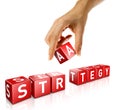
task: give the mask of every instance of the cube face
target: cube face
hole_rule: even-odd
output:
[[[58,48],[55,52],[55,56],[59,62],[60,64],[68,60],[74,56],[75,55],[75,51],[72,46],[68,41],[67,43]]]
[[[55,92],[60,91],[65,89],[65,74],[64,74],[57,72],[51,72],[53,73],[49,73],[45,74],[48,75],[50,77],[51,81],[51,92]]]
[[[13,98],[12,90],[12,86],[13,85],[9,84],[9,81],[8,83],[6,79],[5,83],[5,87],[6,97],[12,104],[13,102],[12,98],[13,100],[12,96]]]
[[[78,69],[72,69],[70,70],[69,71],[69,81],[73,83],[78,85],[78,81],[79,77],[78,74],[79,76]]]
[[[57,49],[55,52],[55,56],[59,62],[61,64],[68,60],[68,59],[65,55],[61,48]]]
[[[6,97],[10,102],[14,104],[18,102],[22,101],[31,97],[31,84],[30,80],[24,77],[25,76],[21,76],[19,77],[8,79],[5,81],[6,91]]]
[[[79,85],[87,82],[87,71],[86,70],[82,68],[77,68],[79,69],[71,69],[69,72],[69,81],[75,84]]]
[[[88,66],[90,67],[86,67],[87,73],[87,79],[88,83],[89,81],[93,81],[96,80],[97,77],[96,70],[94,67],[95,66]]]
[[[77,84],[83,84],[87,82],[88,82],[88,75],[87,70],[83,68],[79,68],[79,83]]]
[[[62,48],[61,48],[64,53],[68,59],[72,58],[75,54],[75,51],[71,44],[68,42],[64,45],[63,46]]]
[[[39,96],[43,96],[49,94],[50,94],[50,87],[51,89],[50,81],[50,77],[44,74],[39,74],[37,75],[33,75],[28,78],[31,80],[32,92],[32,96],[36,98],[41,97]]]

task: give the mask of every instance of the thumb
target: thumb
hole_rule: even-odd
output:
[[[87,15],[85,15],[81,21],[81,22],[77,24],[75,32],[75,50],[77,55],[80,55],[81,53],[82,45],[83,35],[86,22],[87,18]]]
[[[80,55],[81,54],[82,42],[83,38],[84,26],[83,27],[79,26],[77,26],[75,33],[75,50],[77,55]]]

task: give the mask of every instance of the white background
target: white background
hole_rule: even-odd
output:
[[[36,110],[41,109],[45,110],[68,109],[82,109],[86,110],[91,109],[96,110],[105,110],[111,109],[120,110],[120,72],[119,68],[120,56],[120,42],[120,19],[119,12],[120,8],[119,4],[119,0],[106,0],[101,4],[94,8],[89,14],[84,35],[82,52],[82,56],[78,57],[78,56],[73,57],[72,59],[62,64],[59,64],[55,57],[52,61],[48,61],[48,47],[44,41],[44,39],[47,33],[55,19],[59,17],[71,9],[75,4],[77,0],[15,0],[0,0],[0,106],[4,110]],[[27,77],[31,75],[49,72],[53,72],[58,71],[66,74],[66,90],[52,94],[35,99],[31,97],[31,98],[21,102],[13,105],[6,100],[5,93],[5,88],[4,84],[6,79],[18,76],[23,76]],[[69,78],[68,79],[69,69],[78,67],[94,65],[99,63],[111,65],[111,73],[110,77],[88,83],[83,85],[77,86],[68,82]],[[74,38],[72,38],[71,42],[74,46]]]

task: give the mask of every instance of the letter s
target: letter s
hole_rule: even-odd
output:
[[[25,93],[23,95],[19,95],[18,98],[22,98],[26,96],[27,94],[27,90],[26,89],[22,89],[22,87],[26,87],[26,84],[23,84],[18,87],[18,92],[21,93]]]
[[[10,87],[7,83],[6,85],[6,93],[7,91],[6,95],[9,99],[10,97],[10,93],[9,89]]]

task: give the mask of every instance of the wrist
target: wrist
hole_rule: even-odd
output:
[[[72,8],[77,12],[79,12],[77,13],[83,15],[85,12],[87,14],[90,10],[103,1],[105,0],[78,0],[78,1],[74,7]]]
[[[88,2],[86,6],[86,9],[88,12],[97,5],[103,1],[105,0],[88,0]]]

